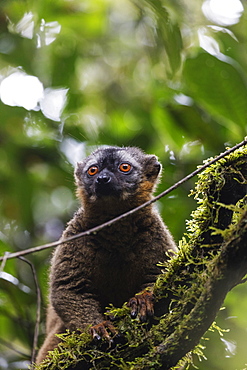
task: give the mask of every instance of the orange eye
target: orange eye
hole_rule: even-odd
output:
[[[121,163],[119,167],[120,171],[121,171],[126,173],[130,171],[132,167],[130,164],[126,163],[122,163],[122,165]]]
[[[93,176],[98,173],[99,170],[97,166],[92,166],[88,169],[87,173],[91,176]]]

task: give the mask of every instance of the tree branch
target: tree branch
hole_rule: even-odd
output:
[[[36,291],[37,299],[36,318],[35,327],[34,331],[33,342],[31,358],[31,363],[34,363],[36,356],[37,348],[38,344],[39,328],[40,323],[41,301],[41,293],[37,276],[35,268],[32,262],[23,257],[20,257],[18,258],[25,262],[29,265],[32,271]]]
[[[152,356],[147,356],[149,361],[145,357],[142,369],[150,369],[144,364],[158,359],[162,364],[162,369],[167,370],[176,365],[178,361],[196,346],[199,342],[201,338],[211,325],[224,301],[227,294],[233,287],[240,283],[247,272],[247,212],[245,212],[241,221],[230,239],[223,246],[220,254],[208,267],[211,271],[199,298],[189,314],[184,316],[184,318],[176,328],[173,333],[169,336],[152,351]],[[133,368],[140,368],[140,362],[138,366]]]

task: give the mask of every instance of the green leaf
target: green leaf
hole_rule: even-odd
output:
[[[152,124],[157,136],[158,136],[164,147],[167,144],[171,146],[172,150],[178,151],[183,146],[184,142],[184,138],[185,132],[181,128],[177,126],[172,116],[166,108],[158,105],[155,105],[152,110],[151,114]]]
[[[177,24],[173,24],[170,20],[163,27],[165,36],[166,36],[164,40],[165,46],[172,71],[174,73],[180,68],[181,62],[182,40],[181,36],[180,29]]]
[[[174,75],[180,67],[181,63],[182,39],[180,29],[178,25],[170,19],[169,14],[165,7],[163,6],[161,1],[153,0],[145,0],[145,2],[154,12],[156,16],[157,26],[156,30],[159,38],[159,42],[165,49],[171,70]]]
[[[247,113],[247,86],[245,81],[245,77],[239,67],[229,59],[222,61],[211,55],[206,53],[201,53],[195,57],[187,59],[185,63],[183,75],[190,95],[210,114],[216,116],[221,119],[221,123],[225,125],[237,135],[243,136],[245,132]]]

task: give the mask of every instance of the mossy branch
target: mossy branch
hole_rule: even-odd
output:
[[[75,333],[63,335],[63,342],[38,369],[161,369],[171,369],[198,344],[205,331],[211,326],[228,292],[236,285],[241,283],[247,272],[247,212],[245,204],[245,198],[247,191],[247,147],[244,147],[217,162],[201,173],[194,193],[199,205],[188,224],[188,232],[180,243],[180,250],[177,257],[163,265],[164,272],[158,278],[154,288],[154,292],[157,298],[155,313],[157,319],[152,326],[140,324],[137,320],[131,320],[126,306],[121,309],[112,309],[111,313],[117,317],[116,325],[126,340],[124,344],[119,345],[115,348],[100,347],[90,343],[89,335]]]
[[[200,292],[196,302],[189,313],[186,313],[186,309],[181,310],[181,314],[172,325],[175,330],[168,336],[164,336],[164,341],[156,345],[148,355],[145,355],[141,362],[143,366],[140,367],[140,363],[132,369],[149,369],[150,362],[155,360],[162,364],[162,369],[169,369],[198,344],[201,338],[213,322],[228,292],[235,286],[241,282],[247,272],[247,212],[245,212],[241,221],[231,237],[223,246],[219,255],[210,263],[208,263],[207,270],[202,273],[207,275],[206,285],[198,287],[198,293]],[[180,303],[187,305],[186,299],[182,299]],[[156,333],[160,331],[159,326],[156,327]],[[170,332],[170,328],[167,326],[166,332]]]

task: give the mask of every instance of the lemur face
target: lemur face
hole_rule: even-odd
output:
[[[132,195],[135,194],[140,184],[147,180],[155,184],[161,167],[155,156],[147,155],[143,153],[140,149],[132,147],[128,148],[110,147],[104,147],[98,149],[90,155],[82,162],[78,163],[75,173],[77,184],[79,188],[83,189],[87,196],[92,200],[94,200],[105,197],[114,197],[120,199],[126,199]]]

